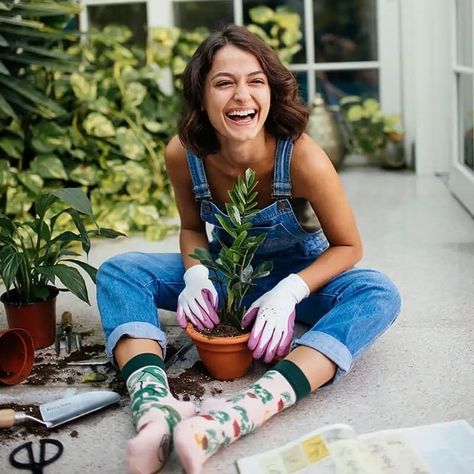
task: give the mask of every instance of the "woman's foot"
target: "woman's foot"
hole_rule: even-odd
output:
[[[133,474],[151,474],[159,471],[165,463],[169,455],[172,442],[172,428],[168,420],[171,416],[174,420],[183,420],[196,415],[196,409],[192,402],[184,402],[176,400],[166,400],[167,405],[157,405],[148,411],[139,422],[138,434],[127,443],[127,462],[129,472]]]
[[[131,399],[131,405],[132,419],[138,434],[127,443],[127,462],[129,471],[134,474],[150,474],[159,471],[167,460],[171,447],[172,434],[175,427],[179,422],[195,415],[197,410],[191,402],[180,401],[174,398],[170,391],[163,362],[156,354],[141,354],[136,356],[127,363],[122,370]]]
[[[241,437],[255,430],[275,414],[295,403],[296,395],[291,385],[279,372],[271,370],[246,391],[242,392],[228,400],[214,399],[208,399],[203,402],[200,415],[191,417],[177,424],[173,434],[175,450],[187,474],[200,474],[206,460],[222,447],[226,447]]]

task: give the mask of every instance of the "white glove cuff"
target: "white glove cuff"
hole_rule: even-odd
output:
[[[189,284],[195,281],[201,281],[209,278],[209,273],[208,268],[201,264],[197,264],[188,268],[186,272],[184,273],[183,277],[185,284]]]
[[[310,290],[308,286],[305,282],[299,275],[295,274],[291,274],[279,283],[284,283],[285,289],[294,296],[298,304],[304,299],[310,295]]]

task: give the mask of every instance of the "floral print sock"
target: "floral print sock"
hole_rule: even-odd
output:
[[[171,437],[174,429],[178,422],[196,414],[196,407],[190,402],[183,402],[174,398],[170,391],[163,363],[159,357],[155,356],[157,360],[152,361],[157,365],[145,365],[131,372],[130,367],[140,365],[138,361],[133,359],[129,367],[125,366],[123,371],[124,375],[127,374],[126,382],[131,400],[132,419],[138,434],[127,443],[127,460],[129,472],[139,474],[149,474],[159,471],[167,460],[171,447]],[[142,362],[151,360],[147,358],[141,358]]]
[[[227,400],[209,399],[203,402],[200,414],[179,423],[174,431],[174,447],[187,474],[200,474],[205,461],[222,447],[228,446],[242,436],[254,431],[272,416],[295,403],[297,398],[296,394],[289,381],[278,370],[269,370],[255,384],[248,389]]]

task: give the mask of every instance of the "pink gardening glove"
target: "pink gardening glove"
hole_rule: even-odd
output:
[[[204,266],[200,264],[191,267],[185,272],[184,277],[185,287],[178,297],[177,316],[177,322],[184,329],[187,325],[189,320],[198,330],[211,329],[220,321],[217,313],[218,303],[218,294],[209,278],[209,270]]]
[[[266,363],[270,363],[276,356],[281,357],[287,354],[290,345],[294,329],[295,315],[295,306],[310,294],[310,290],[304,281],[297,274],[291,274],[282,280],[271,290],[265,293],[252,304],[242,319],[242,327],[247,327],[255,318],[255,323],[251,332],[248,346],[253,352],[253,357],[258,359],[263,357]]]

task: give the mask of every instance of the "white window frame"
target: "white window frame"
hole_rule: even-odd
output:
[[[318,0],[301,0],[304,4],[304,21],[306,56],[308,62],[290,65],[290,70],[296,72],[306,72],[307,78],[309,100],[311,104],[315,94],[316,84],[315,71],[322,71],[375,69],[379,71],[380,100],[382,109],[387,114],[401,114],[402,109],[400,43],[400,23],[401,19],[400,0],[377,0],[378,61],[370,61],[335,63],[315,63],[315,56],[313,34],[313,2]],[[104,5],[108,4],[146,2],[147,6],[148,27],[159,26],[169,27],[173,26],[173,3],[187,0],[81,0],[82,5]],[[243,0],[233,0],[234,23],[243,25]],[[87,11],[83,8],[80,21],[81,25],[81,31],[87,31],[88,26]]]
[[[465,206],[472,215],[474,215],[474,171],[469,168],[461,162],[462,153],[460,147],[460,130],[458,100],[458,75],[462,73],[470,75],[474,78],[474,57],[471,67],[458,64],[456,29],[456,11],[455,0],[451,0],[450,4],[451,8],[450,15],[452,46],[451,83],[452,99],[452,126],[451,130],[452,136],[452,153],[451,168],[449,176],[449,188],[453,193]],[[471,0],[472,25],[474,29],[474,2]]]

